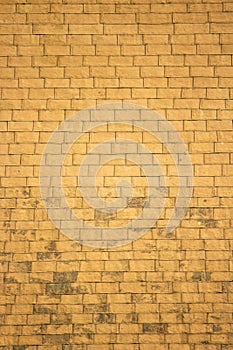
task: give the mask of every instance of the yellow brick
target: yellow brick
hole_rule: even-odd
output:
[[[128,15],[120,14],[102,14],[101,17],[101,23],[119,24],[126,23],[135,23],[135,15],[133,14],[126,14]]]
[[[127,56],[127,55],[131,56],[136,55],[144,55],[145,53],[145,47],[142,45],[125,45],[123,46],[122,47],[122,54]],[[150,54],[152,54],[148,51],[147,49],[147,53]]]
[[[65,23],[72,24],[98,24],[99,22],[99,14],[82,14],[76,13],[74,14],[66,14],[65,17]]]
[[[18,7],[18,12],[23,13],[47,13],[49,10],[49,4],[39,4],[41,5],[35,4],[19,4]]]
[[[48,24],[44,25],[37,24],[33,25],[33,34],[68,34],[68,25],[54,24]]]
[[[194,87],[217,87],[218,83],[218,79],[217,78],[209,77],[201,78],[203,77],[197,77],[199,78],[194,78]]]
[[[142,35],[127,35],[121,34],[123,35],[118,35],[118,41],[119,45],[141,45],[142,43]],[[109,37],[108,35],[107,37]]]
[[[95,67],[91,68],[91,75],[95,77],[102,78],[115,78],[115,69],[110,67]]]
[[[54,90],[52,89],[30,89],[29,96],[32,99],[37,99],[39,95],[41,99],[45,99],[54,98]]]
[[[160,334],[141,334],[140,333],[139,338],[140,343],[148,343],[148,345],[151,344],[159,344],[163,342],[164,336]]]
[[[212,12],[218,11],[222,12],[222,8],[221,5],[223,4],[213,3],[205,3],[201,4],[197,3],[189,3],[188,6],[189,10],[195,12],[203,12],[214,11]]]
[[[170,14],[160,14],[159,16],[156,14],[155,13],[147,14],[141,13],[143,14],[139,14],[139,23],[150,24],[156,24],[171,23],[172,19]]]
[[[49,14],[39,14],[41,15],[29,13],[27,18],[28,22],[28,23],[39,24],[62,24],[63,22],[63,16],[60,14],[51,13]]]
[[[134,260],[130,261],[130,270],[133,271],[153,271],[154,269],[154,261],[152,260],[147,260],[141,261]]]
[[[196,34],[195,38],[195,42],[198,44],[219,44],[219,35],[217,34]]]
[[[80,4],[58,4],[52,3],[51,6],[51,11],[57,13],[57,12],[66,13],[78,13],[82,12],[83,8],[84,7]],[[41,10],[40,12],[42,12]],[[45,12],[47,12],[46,10]]]
[[[165,76],[168,77],[172,77],[170,76],[175,77],[173,76],[178,77],[184,77],[189,76],[189,69],[186,67],[165,67]]]
[[[173,17],[174,23],[206,23],[207,21],[207,14],[201,13],[185,13],[187,14],[181,13],[182,14],[175,13]]]
[[[132,66],[133,64],[133,58],[131,57],[122,57],[124,56],[116,57],[118,56],[114,57],[114,56],[109,58],[109,65],[112,66],[124,66],[122,67],[128,66]]]
[[[5,78],[8,79],[13,79],[14,77],[14,72],[13,74],[14,69],[12,68],[0,68],[0,71],[1,77],[5,79]]]
[[[215,23],[211,24],[211,31],[214,33],[232,33],[232,29],[231,24],[227,23]]]
[[[28,98],[28,89],[3,89],[2,92],[2,98],[5,99],[24,99]]]
[[[54,78],[56,79],[51,78],[50,80],[50,78],[46,78],[45,81],[45,86],[46,88],[61,87],[67,87],[65,88],[69,87],[69,83],[70,83],[69,79],[62,79]]]
[[[151,4],[151,11],[157,13],[165,13],[182,12],[186,12],[186,3],[181,3],[182,2],[178,3],[162,4],[157,3],[155,4]]]
[[[192,85],[192,78],[185,78],[180,77],[176,78],[169,78],[169,86],[173,88],[185,86],[187,87],[191,87]]]
[[[197,48],[197,54],[217,54],[221,53],[221,46],[219,45],[220,46],[214,45],[210,45],[204,44],[206,45],[198,45]],[[227,53],[226,51],[225,53]]]
[[[0,227],[1,231],[0,256],[1,263],[0,308],[2,327],[1,347],[22,347],[57,350],[62,345],[68,349],[70,333],[74,347],[82,348],[85,343],[87,350],[130,350],[168,350],[189,349],[194,343],[197,350],[214,350],[229,343],[231,315],[232,289],[231,237],[233,156],[232,151],[232,99],[233,94],[232,71],[232,4],[216,2],[202,3],[186,1],[167,3],[152,3],[147,0],[121,0],[84,3],[80,0],[59,1],[48,0],[40,4],[35,0],[26,4],[19,0],[0,0],[1,6],[0,42],[1,46],[0,68],[2,93],[0,119],[1,202]],[[42,202],[38,185],[41,156],[45,146],[54,130],[77,111],[99,104],[119,101],[130,102],[155,110],[171,122],[187,145],[192,159],[194,175],[194,187],[189,210],[170,240],[166,239],[164,229],[175,205],[178,189],[177,169],[171,156],[162,142],[134,126],[121,123],[104,125],[83,136],[70,150],[63,167],[64,191],[70,206],[77,209],[83,218],[92,219],[92,224],[106,225],[100,214],[89,208],[76,187],[77,168],[86,153],[107,138],[124,138],[145,144],[146,148],[155,155],[164,172],[169,191],[164,210],[154,228],[131,244],[109,249],[94,249],[69,239],[52,224]],[[114,160],[101,167],[97,193],[110,201],[115,195],[119,179],[128,176],[134,189],[134,197],[141,202],[148,193],[143,171],[124,161]],[[140,214],[140,208],[128,208],[112,217],[107,223],[109,228],[124,226]]]
[[[172,34],[173,32],[173,25],[171,24],[156,24],[152,25],[148,24],[143,24],[139,25],[139,34]]]
[[[94,66],[97,66],[96,68],[100,68],[98,66],[99,66],[103,67],[107,66],[108,59],[107,56],[87,56],[85,57],[84,58],[84,66],[90,66],[94,68]],[[108,68],[110,67],[105,67]]]
[[[103,34],[103,25],[101,24],[79,24],[81,25],[77,24],[73,24],[69,25],[69,33],[72,34]]]
[[[36,345],[41,345],[42,343],[42,336],[40,335],[21,335],[19,339],[19,344],[22,345],[29,345],[27,344],[31,345],[31,344],[33,345],[38,344]]]
[[[196,52],[196,47],[193,45],[172,45],[172,53],[176,55],[183,54],[189,54],[189,55],[197,53]]]
[[[183,66],[184,64],[184,57],[182,56],[174,56],[176,55],[170,56],[163,56],[163,55],[159,57],[159,65],[164,66]]]
[[[134,98],[138,98],[140,97],[145,98],[155,98],[156,96],[156,90],[154,89],[133,89],[132,92],[132,97]],[[145,85],[148,86],[147,82],[145,80]]]
[[[117,282],[109,283],[105,282],[107,283],[97,283],[96,286],[96,292],[99,293],[118,293],[119,291],[119,287]]]
[[[116,45],[96,45],[95,52],[96,55],[99,56],[103,56],[117,55],[115,56],[120,55],[120,47]]]
[[[99,13],[103,12],[110,13],[115,12],[115,6],[116,5],[107,3],[107,5],[103,0],[103,3],[99,4],[94,4],[90,2],[89,4],[84,4],[84,8],[85,12],[90,13]]]
[[[18,84],[17,80],[7,79],[0,79],[1,86],[4,88],[4,87],[9,88],[13,88],[18,86]]]
[[[141,79],[129,79],[121,78],[120,81],[120,87],[143,87],[143,80]]]
[[[178,35],[173,35],[171,38],[171,43],[174,44],[182,44],[186,45],[188,42],[189,46],[190,44],[194,44],[194,40],[195,38],[193,34],[182,35],[176,34]],[[203,35],[204,34],[200,34],[201,38]],[[198,35],[197,33],[196,38]]]
[[[33,176],[33,168],[32,166],[22,167],[23,166],[19,167],[12,166],[10,167],[6,167],[6,176],[13,177],[22,177]]]
[[[28,68],[16,68],[15,72],[16,72],[15,74],[16,78],[38,78],[39,76],[39,70],[36,68],[32,68],[26,67]]]
[[[162,67],[142,67],[141,70],[141,76],[144,77],[164,77],[164,68]]]
[[[120,284],[120,288],[123,293],[142,293],[146,291],[146,287],[145,283],[141,282],[142,283],[138,282],[121,282]]]
[[[61,36],[64,37],[63,43],[62,41],[61,43],[63,44],[68,43],[66,44],[77,45],[91,45],[92,43],[92,39],[91,35],[69,35],[67,36]],[[51,37],[51,44],[52,42],[52,35]],[[102,37],[101,35],[97,36],[98,37]],[[93,39],[93,44],[95,44],[94,40]],[[57,36],[56,37],[57,39]]]
[[[1,4],[1,13],[14,13],[15,11],[15,6],[14,4],[10,5],[12,4],[7,5]]]
[[[56,66],[57,62],[57,58],[54,56],[40,56],[38,57],[32,57],[32,60],[33,66],[44,66],[46,67],[53,66],[51,67]],[[55,67],[54,69],[56,69]]]
[[[122,98],[130,98],[131,96],[131,90],[127,88],[123,88],[119,89],[119,88],[117,89],[107,89],[107,98],[115,99],[115,98],[119,99]]]
[[[192,66],[207,66],[208,58],[208,56],[206,55],[189,55],[185,57],[185,65]]]
[[[14,24],[1,24],[0,27],[0,34],[30,34],[31,32],[31,27],[30,25]]]
[[[121,13],[139,13],[137,12],[144,13],[144,12],[146,13],[150,12],[150,5],[148,4],[143,3],[142,1],[138,4],[134,3],[129,5],[129,1],[127,0],[126,0],[123,2],[119,1],[117,2],[116,7],[116,12]],[[119,2],[119,5],[118,3]]]
[[[66,45],[46,45],[45,48],[45,54],[48,55],[69,55],[70,51],[70,46]]]
[[[137,25],[133,24],[129,24],[127,23],[126,25],[118,24],[106,24],[104,27],[105,34],[137,34]]]
[[[102,89],[83,89],[82,88],[80,97],[83,98],[104,98],[105,96],[105,91],[102,87]]]
[[[183,23],[181,24],[175,24],[175,33],[178,34],[185,34],[202,33],[208,33],[208,24],[200,24],[192,23],[194,24],[187,23],[183,24]]]

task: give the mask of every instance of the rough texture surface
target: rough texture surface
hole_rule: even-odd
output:
[[[232,307],[233,303],[232,208],[233,183],[232,124],[233,69],[232,64],[233,42],[233,3],[229,0],[133,0],[41,0],[0,0],[0,85],[1,89],[0,112],[0,182],[0,349],[10,350],[233,350]],[[169,217],[176,193],[176,180],[174,167],[168,165],[170,159],[161,146],[152,142],[167,172],[170,200],[156,226],[141,239],[123,247],[109,250],[92,249],[70,240],[57,230],[49,220],[40,197],[38,174],[41,155],[45,145],[56,126],[76,111],[106,101],[124,101],[137,103],[154,109],[171,121],[185,141],[191,155],[195,173],[194,192],[189,211],[180,226],[168,237],[162,228]],[[131,204],[127,216],[133,215],[144,204],[144,196],[140,192]],[[102,130],[91,136],[97,143],[106,139],[107,130]],[[83,154],[88,150],[89,138],[78,151]],[[95,219],[98,225],[107,219],[97,213]],[[78,165],[79,153],[71,157],[72,164]],[[119,128],[113,132],[133,132]],[[71,203],[76,196],[70,190]],[[84,210],[82,214],[88,218],[89,212]],[[114,217],[109,220],[114,224]]]

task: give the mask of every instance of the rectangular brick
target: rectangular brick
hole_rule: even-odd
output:
[[[45,24],[47,25],[34,24],[33,27],[33,34],[68,34],[68,25],[56,24]]]
[[[232,25],[228,23],[211,23],[210,27],[211,33],[233,33]]]
[[[109,14],[101,14],[100,22],[102,23],[113,24],[120,24],[124,23],[126,24],[135,23],[135,15],[130,13],[126,14],[128,15],[122,14],[111,14],[107,13]]]
[[[76,13],[74,14],[65,14],[65,23],[72,24],[77,24],[79,25],[84,24],[84,25],[88,24],[92,25],[93,24],[98,24],[99,22],[99,14],[82,14]]]
[[[173,16],[173,22],[176,23],[189,23],[187,24],[194,23],[192,24],[199,23],[206,23],[208,22],[208,18],[207,14],[203,13],[189,13],[183,14],[185,13],[178,14],[180,13],[175,13]]]
[[[32,29],[31,25],[13,24],[0,24],[0,34],[30,34],[32,33]]]
[[[62,24],[63,22],[63,15],[61,14],[54,13],[46,14],[42,14],[40,13],[39,17],[37,13],[35,13],[35,14],[29,13],[27,19],[28,23],[39,24]]]
[[[139,26],[139,34],[172,34],[173,32],[173,25],[171,24],[142,24],[140,25]]]
[[[69,34],[103,34],[103,25],[101,24],[73,24],[69,25]]]
[[[160,14],[158,15],[154,13],[140,13],[139,16],[139,23],[148,24],[159,24],[170,23],[172,22],[172,18],[171,14]]]
[[[137,29],[137,25],[133,24],[128,24],[124,25],[120,24],[106,24],[104,27],[104,33],[107,34],[136,34],[138,33]]]
[[[202,33],[204,34],[209,32],[208,24],[207,23],[203,24],[196,23],[190,24],[191,23],[186,23],[184,24],[175,24],[175,34],[187,34]]]

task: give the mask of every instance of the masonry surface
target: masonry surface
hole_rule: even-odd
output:
[[[0,177],[0,350],[233,350],[233,254],[232,206],[233,186],[232,124],[233,70],[232,64],[233,44],[233,2],[220,0],[89,0],[0,0]],[[134,103],[151,108],[167,118],[178,131],[190,153],[194,169],[194,190],[189,210],[178,228],[168,236],[164,229],[171,213],[177,193],[177,176],[174,165],[164,146],[138,131],[119,125],[111,130],[102,128],[85,135],[76,145],[64,165],[64,182],[74,180],[74,169],[93,144],[105,141],[110,134],[127,135],[139,142],[147,140],[147,145],[160,161],[166,174],[169,191],[166,206],[155,226],[139,239],[127,245],[110,249],[94,249],[71,240],[57,230],[48,217],[40,196],[39,181],[39,169],[42,152],[51,135],[58,125],[78,111],[101,103],[122,101]],[[132,164],[121,164],[120,160],[103,168],[104,183],[100,183],[100,196],[113,197],[118,176],[130,176],[136,193],[124,217],[106,217],[97,212],[92,218],[96,225],[118,225],[138,214],[146,196],[146,182],[141,172],[137,178]],[[77,184],[73,182],[66,192],[70,204],[87,221],[93,214],[77,194]]]

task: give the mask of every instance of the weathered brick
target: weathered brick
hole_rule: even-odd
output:
[[[43,0],[41,4],[36,0],[26,3],[22,0],[0,0],[0,44],[1,106],[0,117],[0,160],[1,164],[0,215],[0,315],[1,330],[0,347],[9,350],[72,350],[125,350],[179,350],[216,350],[231,348],[232,299],[232,179],[233,175],[232,138],[232,21],[233,5],[228,1],[208,0],[204,3],[188,0],[170,2],[142,0],[90,1],[84,4],[82,0]],[[76,140],[65,160],[63,176],[67,201],[82,218],[90,219],[99,226],[107,224],[109,228],[124,226],[139,214],[146,202],[147,183],[140,168],[118,160],[101,167],[98,194],[109,199],[115,198],[118,181],[126,174],[132,182],[134,192],[127,209],[108,215],[89,208],[77,189],[77,168],[86,154],[95,146],[111,138],[126,138],[144,145],[157,159],[163,169],[168,192],[164,210],[152,229],[131,244],[116,248],[100,249],[85,246],[65,237],[51,222],[42,203],[39,187],[39,173],[42,152],[53,131],[78,110],[113,101],[127,101],[153,109],[169,120],[185,142],[193,163],[194,189],[186,216],[174,233],[166,234],[164,230],[174,208],[178,194],[178,174],[175,162],[166,146],[157,138],[133,125],[107,123]],[[124,113],[125,121],[132,114]],[[87,174],[94,173],[89,166]]]

